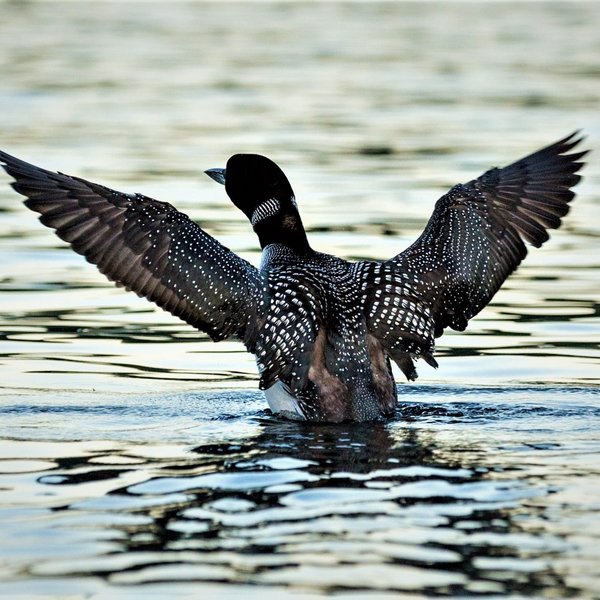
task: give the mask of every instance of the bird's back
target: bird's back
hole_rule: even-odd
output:
[[[284,391],[297,400],[301,413],[313,420],[341,421],[346,419],[371,420],[389,412],[395,404],[395,390],[388,363],[378,342],[367,330],[360,281],[356,276],[356,265],[330,255],[315,252],[299,253],[283,245],[275,244],[265,248],[261,270],[265,284],[265,294],[263,324],[258,334],[256,351],[263,389],[268,390],[274,386],[280,400]]]

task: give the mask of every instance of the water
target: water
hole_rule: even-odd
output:
[[[397,419],[382,425],[313,426],[279,421],[269,414],[258,386],[253,359],[232,342],[214,343],[138,298],[113,287],[37,222],[0,177],[0,597],[12,598],[262,598],[333,596],[341,598],[421,598],[425,596],[595,598],[600,588],[600,393],[599,306],[600,242],[598,157],[592,154],[570,216],[544,249],[534,252],[465,333],[447,333],[439,342],[439,371],[420,364],[418,384],[401,384]],[[257,244],[242,216],[201,170],[222,165],[233,152],[256,151],[272,156],[290,176],[314,247],[348,258],[388,258],[417,238],[438,197],[453,184],[514,159],[581,126],[589,136],[587,147],[599,148],[600,11],[595,3],[467,4],[209,4],[77,4],[0,2],[0,147],[41,165],[175,203],[235,251],[257,264]]]

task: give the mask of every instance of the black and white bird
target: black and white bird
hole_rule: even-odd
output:
[[[312,421],[369,421],[394,416],[398,396],[389,360],[395,361],[408,380],[417,378],[414,363],[419,357],[435,368],[434,342],[449,327],[462,332],[470,319],[482,310],[527,254],[525,242],[538,247],[548,240],[547,229],[558,228],[568,211],[585,151],[570,152],[582,139],[575,133],[506,167],[492,169],[468,183],[456,186],[439,199],[423,233],[410,247],[387,261],[351,262],[312,250],[309,244],[290,183],[281,169],[267,157],[253,154],[232,155],[224,169],[210,169],[205,173],[224,185],[231,200],[248,218],[264,251],[259,269],[233,253],[173,206],[138,194],[125,194],[74,176],[46,171],[0,151],[0,162],[14,179],[13,188],[27,198],[24,204],[41,215],[40,220],[112,281],[153,302],[218,341],[235,337],[256,357],[262,389],[273,412],[291,418]]]

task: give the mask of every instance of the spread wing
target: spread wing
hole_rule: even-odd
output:
[[[157,201],[139,194],[124,194],[82,179],[41,169],[0,151],[0,163],[14,179],[13,188],[27,198],[24,204],[41,215],[40,222],[51,228],[76,251],[97,267],[107,278],[145,298],[209,335],[216,341],[233,336],[251,345],[262,295],[260,279],[257,269],[218,242],[182,213],[169,204]]]
[[[573,134],[502,169],[494,168],[469,183],[456,186],[439,199],[424,232],[411,247],[386,262],[363,267],[365,311],[370,329],[399,357],[404,352],[426,355],[433,350],[433,339],[441,335],[446,327],[461,331],[465,329],[469,320],[486,306],[503,283],[527,255],[526,242],[539,248],[549,237],[547,230],[558,228],[569,209],[569,203],[576,195],[569,189],[580,181],[580,176],[576,174],[583,164],[580,160],[587,152],[568,153],[582,140]]]

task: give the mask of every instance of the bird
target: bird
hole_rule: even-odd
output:
[[[217,341],[237,339],[255,356],[262,389],[272,413],[287,419],[328,423],[384,421],[394,416],[399,396],[391,366],[393,360],[409,382],[417,378],[415,363],[420,358],[436,369],[435,342],[447,327],[461,332],[487,304],[528,253],[526,244],[539,247],[550,238],[547,229],[557,229],[568,211],[587,150],[572,151],[584,139],[578,131],[503,168],[494,167],[467,183],[455,185],[435,203],[432,215],[418,239],[406,249],[388,260],[350,261],[314,250],[310,245],[289,179],[275,162],[260,154],[234,154],[223,168],[206,169],[205,173],[224,187],[231,201],[248,218],[263,251],[257,268],[219,242],[173,205],[136,193],[123,193],[75,176],[45,170],[0,151],[0,163],[14,180],[12,187],[26,198],[25,205],[40,215],[40,221],[119,286],[144,297]]]

